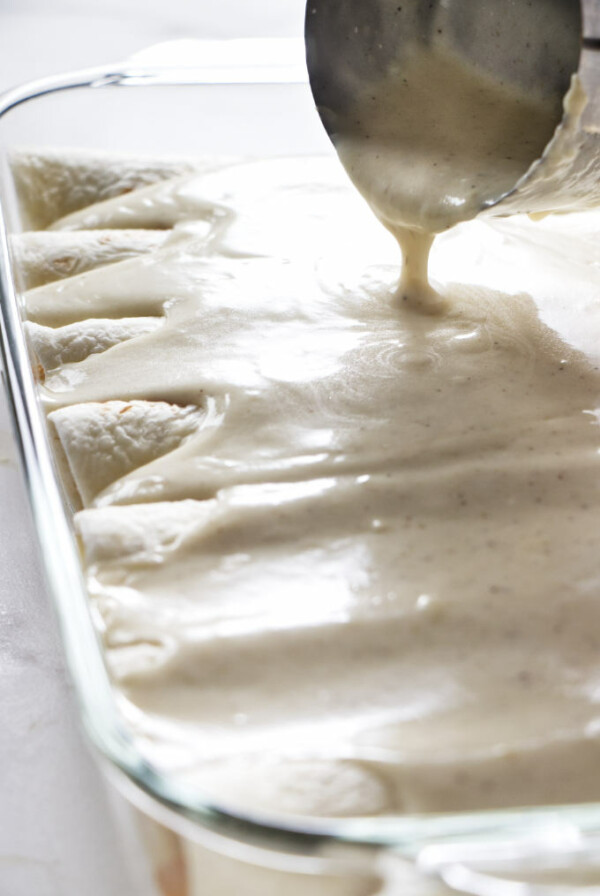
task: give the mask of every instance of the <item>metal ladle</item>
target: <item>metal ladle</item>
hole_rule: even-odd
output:
[[[551,110],[548,129],[536,147],[513,146],[520,160],[516,175],[498,188],[497,180],[479,183],[478,205],[446,224],[430,228],[435,231],[485,211],[497,215],[562,211],[600,206],[600,0],[411,0],[308,0],[306,15],[306,51],[311,86],[322,121],[338,151],[346,138],[361,138],[356,119],[356,97],[371,94],[374,103],[385,101],[384,92],[404,77],[414,50],[443,52],[483,77],[488,84],[507,86],[525,96],[535,96]],[[384,219],[395,201],[391,184],[396,176],[415,167],[415,147],[410,156],[404,146],[391,140],[384,120],[372,126],[359,147],[366,163],[353,170],[341,155],[357,187],[365,194],[378,214]],[[427,163],[420,181],[411,185],[416,206],[430,187],[426,174],[434,175],[445,147],[432,139],[426,149]],[[454,103],[458,118],[469,113],[451,94],[453,84],[437,86],[436,101]],[[464,160],[466,179],[471,175],[468,158]],[[426,66],[420,77],[427,82]]]

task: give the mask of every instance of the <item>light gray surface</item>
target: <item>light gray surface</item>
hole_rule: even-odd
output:
[[[0,896],[139,896],[147,891],[130,868],[129,851],[114,826],[104,786],[81,734],[43,579],[23,484],[12,441],[4,391],[0,392]],[[0,89],[53,72],[116,60],[157,41],[185,37],[289,36],[301,34],[303,0],[263,0],[172,0],[161,4],[149,0],[21,0],[16,4],[0,4]]]

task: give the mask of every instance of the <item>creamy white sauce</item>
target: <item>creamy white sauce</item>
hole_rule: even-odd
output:
[[[396,247],[328,160],[272,160],[171,181],[90,207],[53,226],[58,229],[146,226],[158,219],[175,230],[163,249],[33,290],[25,295],[29,316],[40,325],[70,327],[89,318],[112,319],[155,316],[161,325],[74,363],[47,365],[43,395],[86,509],[77,515],[90,591],[125,714],[147,756],[192,784],[259,809],[325,816],[447,810],[598,799],[600,610],[597,532],[600,526],[600,378],[595,334],[600,331],[599,217],[465,226],[439,240],[431,267],[447,312],[435,317],[398,305]],[[423,276],[422,256],[404,270],[403,283]],[[576,251],[566,235],[572,226],[578,237]],[[65,351],[65,330],[55,341]]]

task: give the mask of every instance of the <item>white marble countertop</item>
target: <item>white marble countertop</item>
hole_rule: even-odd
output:
[[[79,728],[50,602],[46,592],[22,478],[12,440],[5,396],[0,392],[0,870],[1,896],[146,896],[148,890],[129,860],[126,846],[114,826],[109,797]],[[170,0],[165,5],[143,0],[24,0],[0,10],[0,89],[50,73],[116,60],[153,42],[184,37],[289,36],[301,34],[303,0],[279,0],[275,3],[251,0]]]

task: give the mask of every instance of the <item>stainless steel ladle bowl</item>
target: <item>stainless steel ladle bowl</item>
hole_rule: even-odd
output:
[[[600,206],[600,0],[430,0],[309,0],[306,13],[306,46],[311,87],[323,122],[338,151],[344,138],[361,136],[356,118],[356,98],[371,93],[374,104],[383,100],[382,93],[403,79],[415,48],[448,54],[490,83],[540,99],[551,112],[547,133],[541,132],[539,145],[513,147],[520,159],[516,176],[498,187],[497,180],[480,183],[481,200],[474,213],[511,214],[517,212],[539,213]],[[415,147],[411,146],[412,156],[381,119],[364,135],[363,150],[371,169],[371,182],[365,185],[360,171],[350,171],[357,186],[373,198],[373,171],[380,172],[382,199],[389,202],[389,184],[400,170],[407,172],[415,163]],[[453,83],[436,83],[436,102],[451,104],[458,129],[470,114],[452,94]],[[444,141],[429,140],[421,155],[427,153],[432,175],[445,149]],[[429,189],[426,168],[421,182],[414,184],[414,191]],[[425,83],[429,70],[424,66],[419,76]],[[465,177],[469,177],[469,158],[465,158]],[[425,106],[415,114],[427,114]],[[414,117],[406,126],[414,128]]]

